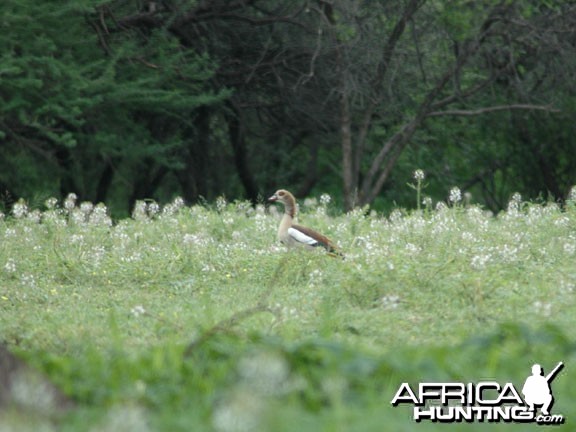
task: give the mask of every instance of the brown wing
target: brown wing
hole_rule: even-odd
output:
[[[324,247],[328,252],[336,254],[341,255],[335,246],[330,239],[323,235],[309,228],[294,224],[291,227],[314,239],[318,242],[318,245]]]

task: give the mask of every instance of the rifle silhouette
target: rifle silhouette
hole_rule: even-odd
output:
[[[557,366],[545,377],[547,382],[550,383],[563,368],[564,367],[564,363],[563,362],[559,362]]]

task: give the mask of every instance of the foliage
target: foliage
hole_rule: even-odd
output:
[[[73,192],[98,202],[107,200],[110,186],[119,177],[136,177],[146,166],[146,161],[153,157],[157,166],[182,169],[181,155],[190,135],[192,113],[199,107],[217,102],[227,95],[225,89],[213,90],[205,83],[212,75],[214,67],[207,56],[180,50],[174,37],[159,29],[145,35],[114,35],[114,46],[107,46],[91,26],[91,17],[85,13],[102,2],[71,1],[56,8],[49,2],[40,3],[26,0],[10,1],[2,3],[3,29],[1,38],[3,47],[1,91],[4,102],[0,108],[2,134],[0,180],[15,196],[46,195],[60,190],[65,194]],[[124,202],[134,197],[120,196]]]
[[[302,201],[302,222],[332,236],[347,254],[344,261],[318,253],[289,252],[273,241],[278,219],[273,209],[219,198],[214,205],[185,206],[180,198],[165,206],[139,201],[131,218],[112,223],[105,208],[69,197],[63,202],[49,200],[42,211],[31,209],[22,201],[0,222],[0,315],[1,337],[17,354],[45,373],[77,403],[67,416],[48,419],[28,415],[17,408],[0,418],[0,424],[7,429],[80,430],[318,430],[409,430],[414,427],[409,410],[389,406],[400,382],[491,379],[521,383],[534,361],[549,367],[561,360],[569,365],[574,356],[574,293],[576,278],[572,263],[576,249],[576,205],[572,197],[564,210],[553,203],[533,204],[516,195],[498,216],[464,202],[459,188],[451,189],[449,204],[427,202],[419,212],[395,211],[388,217],[366,209],[330,217],[329,196]],[[574,372],[569,366],[554,384],[557,411],[573,418]],[[423,429],[437,430],[436,424],[426,424]],[[510,425],[489,425],[499,431]],[[426,179],[415,186],[425,189]],[[481,423],[468,428],[485,429]]]
[[[126,216],[137,199],[153,199],[164,204],[180,194],[189,204],[219,196],[245,197],[255,204],[259,198],[282,185],[304,197],[313,191],[327,191],[346,209],[369,204],[381,210],[414,202],[403,186],[415,168],[426,167],[431,194],[436,200],[453,184],[458,184],[493,211],[502,209],[514,190],[529,196],[564,200],[570,186],[576,182],[572,148],[574,100],[573,4],[560,1],[464,1],[408,0],[399,5],[393,2],[305,1],[268,0],[199,2],[184,0],[70,0],[60,3],[8,0],[0,4],[3,51],[0,62],[0,196],[6,210],[19,198],[40,200],[73,192],[87,200],[106,203],[117,216]]]

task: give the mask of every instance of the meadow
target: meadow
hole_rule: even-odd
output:
[[[138,203],[131,218],[112,221],[105,206],[77,202],[73,195],[62,202],[50,198],[41,209],[31,209],[22,201],[0,220],[0,338],[15,355],[40,372],[73,402],[65,411],[38,387],[20,390],[0,412],[0,431],[294,431],[383,431],[440,430],[450,425],[413,421],[411,406],[393,407],[390,402],[401,382],[514,382],[520,389],[533,363],[541,363],[546,373],[561,360],[567,365],[552,384],[556,401],[552,412],[565,415],[567,429],[576,418],[575,383],[576,196],[561,207],[554,203],[531,203],[514,194],[506,210],[496,215],[463,200],[455,188],[446,202],[433,203],[428,200],[418,210],[395,210],[386,216],[366,208],[339,214],[327,195],[300,201],[300,222],[330,236],[345,253],[344,261],[317,251],[289,251],[275,241],[281,209],[220,198],[214,203],[186,206],[179,198],[162,207],[151,201]],[[484,422],[452,427],[467,430],[538,430],[543,426]]]

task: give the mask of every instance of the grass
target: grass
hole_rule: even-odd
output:
[[[516,195],[506,211],[496,216],[459,202],[411,212],[398,210],[387,216],[363,210],[332,216],[328,198],[306,201],[300,220],[335,239],[347,256],[344,261],[321,254],[288,251],[274,241],[278,216],[264,207],[218,200],[214,206],[185,206],[178,200],[160,209],[155,203],[140,203],[132,218],[112,223],[104,207],[51,200],[43,211],[27,209],[22,202],[0,224],[0,338],[21,358],[48,377],[74,401],[74,408],[63,414],[14,404],[0,412],[0,430],[92,431],[284,430],[373,431],[436,430],[447,425],[412,422],[410,407],[392,407],[389,403],[401,382],[493,380],[516,383],[519,389],[534,362],[541,363],[547,373],[559,360],[567,365],[552,385],[557,402],[552,412],[565,414],[568,426],[576,416],[573,361],[575,356],[576,206],[571,200],[563,210],[556,205],[525,203]],[[511,424],[467,424],[469,430],[509,430]]]

